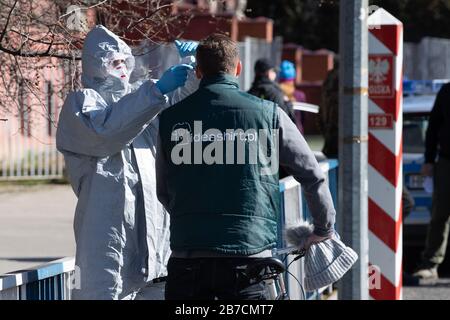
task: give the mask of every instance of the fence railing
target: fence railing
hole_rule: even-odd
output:
[[[291,176],[280,181],[280,191],[282,194],[282,213],[280,218],[278,234],[279,236],[278,242],[280,249],[287,246],[283,237],[283,230],[288,226],[294,226],[303,221],[309,221],[311,217],[309,210],[301,190],[301,185]],[[286,260],[286,266],[290,265],[288,271],[298,279],[296,279],[288,274],[285,275],[286,279],[286,287],[291,300],[299,300],[303,298],[302,290],[297,281],[304,287],[304,259],[301,259],[291,264],[295,257],[288,257]],[[321,167],[327,178],[327,182],[329,186],[335,206],[337,207],[337,188],[338,160],[329,160],[320,163]],[[307,293],[307,299],[313,299],[319,298],[324,291],[331,290],[331,286],[312,293]]]
[[[410,79],[424,80],[441,79],[446,79],[450,78],[450,39],[441,38],[425,37],[418,43],[405,43],[404,48],[404,65],[405,75]]]
[[[74,258],[70,257],[54,261],[50,263],[27,270],[23,270],[0,275],[0,300],[69,300],[71,296],[71,289],[75,285],[74,276],[75,271]],[[279,239],[278,241],[280,249],[287,246],[282,236],[282,231],[286,226],[295,225],[302,221],[309,220],[310,214],[303,197],[300,184],[293,177],[289,177],[280,181],[280,191],[282,194],[282,213],[280,217],[279,230]],[[338,164],[337,160],[329,160],[320,163],[322,169],[327,175],[327,179],[336,207],[337,205],[337,172]],[[291,300],[298,300],[302,299],[302,291],[296,279],[289,275],[285,275],[286,279],[286,286]],[[289,272],[296,276],[303,286],[304,272],[303,259],[290,264]],[[325,290],[329,290],[329,287],[316,291],[318,292],[306,294],[308,299],[318,299]],[[286,265],[292,263],[292,258],[288,257]]]
[[[17,123],[18,119],[12,117],[6,121],[0,122],[0,180],[23,180],[46,179],[59,179],[63,177],[63,170],[64,164],[63,157],[56,149],[54,135],[49,135],[38,128],[31,133],[23,132]]]
[[[71,296],[71,291],[74,281],[75,259],[71,257],[58,260],[26,270],[22,270],[2,275],[0,275],[0,300],[70,300]]]

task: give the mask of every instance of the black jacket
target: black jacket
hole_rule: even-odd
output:
[[[254,81],[248,93],[263,99],[271,101],[276,103],[289,117],[295,124],[296,122],[295,116],[292,104],[284,99],[285,94],[284,93],[278,84],[271,80],[266,77],[260,77],[256,76]],[[284,167],[280,165],[279,174],[280,180],[288,176],[289,176]]]
[[[446,84],[441,89],[437,96],[433,109],[430,116],[428,129],[426,136],[426,144],[425,159],[426,163],[435,163],[439,149],[439,155],[447,159],[450,159],[450,84]]]
[[[263,99],[271,101],[276,103],[282,110],[286,112],[291,120],[296,123],[295,116],[292,104],[288,101],[285,101],[284,97],[285,95],[279,85],[266,77],[256,77],[248,93]]]

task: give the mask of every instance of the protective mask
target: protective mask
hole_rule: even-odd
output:
[[[114,67],[115,66],[111,66],[108,72],[111,76],[113,76],[122,80],[128,80],[128,76],[127,67],[125,63],[120,63],[120,64]]]
[[[111,103],[116,102],[121,98],[128,93],[130,88],[129,83],[128,69],[124,62],[116,66],[110,65],[107,70],[108,74],[102,83],[98,86],[97,90],[107,103]]]

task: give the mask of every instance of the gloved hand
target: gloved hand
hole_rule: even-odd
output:
[[[175,44],[179,52],[181,58],[183,58],[187,56],[195,56],[198,45],[198,42],[190,41],[186,42],[178,41],[180,40],[175,40]]]
[[[193,68],[191,65],[183,64],[173,66],[167,70],[163,74],[156,84],[156,85],[163,95],[174,90],[184,85],[187,79],[188,73],[187,75],[188,70],[192,70]]]

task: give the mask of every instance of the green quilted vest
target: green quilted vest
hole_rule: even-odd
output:
[[[169,211],[171,219],[171,250],[206,250],[229,254],[251,255],[276,246],[278,217],[280,209],[280,200],[278,170],[278,118],[275,104],[239,91],[236,77],[222,74],[212,78],[203,79],[198,90],[186,99],[167,109],[161,114],[159,128],[162,150],[168,162],[167,186],[170,198]]]

